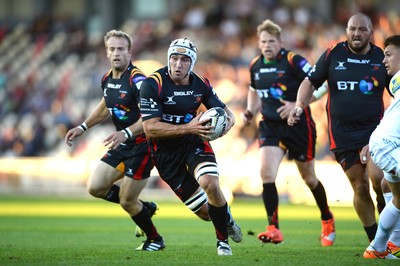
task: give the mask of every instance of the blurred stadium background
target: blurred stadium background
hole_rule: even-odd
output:
[[[313,63],[326,48],[337,41],[345,39],[345,28],[347,20],[353,13],[360,11],[370,15],[374,24],[374,42],[381,47],[386,37],[399,32],[400,24],[399,16],[400,0],[380,0],[304,0],[300,2],[291,0],[128,0],[0,0],[0,195],[13,194],[86,195],[85,184],[90,171],[105,151],[101,140],[114,128],[109,122],[90,130],[71,149],[64,144],[64,136],[68,129],[81,123],[99,102],[101,96],[100,79],[108,68],[103,42],[103,35],[110,29],[120,29],[132,34],[134,41],[134,62],[148,74],[166,63],[166,52],[170,41],[178,37],[188,37],[195,42],[199,50],[199,58],[194,70],[209,78],[220,96],[236,114],[236,124],[230,133],[212,143],[220,165],[221,182],[228,196],[252,195],[257,197],[261,192],[256,125],[244,128],[239,115],[245,106],[249,79],[248,63],[258,53],[257,46],[256,26],[263,20],[269,18],[282,25],[284,46],[303,55]],[[327,191],[331,205],[352,205],[352,190],[346,178],[329,151],[326,130],[325,98],[312,106],[317,126],[318,137],[316,170]],[[278,188],[282,198],[294,203],[314,203],[312,195],[303,183],[294,165],[286,160],[279,169]],[[145,192],[152,196],[170,194],[155,172]]]

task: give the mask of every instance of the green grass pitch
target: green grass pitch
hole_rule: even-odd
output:
[[[364,260],[361,255],[369,243],[352,207],[332,207],[336,220],[337,239],[333,247],[321,247],[318,239],[321,228],[317,207],[311,206],[282,204],[279,210],[280,224],[285,240],[283,244],[277,245],[260,243],[257,239],[257,234],[266,228],[265,210],[260,199],[236,198],[232,205],[232,213],[242,229],[244,236],[241,244],[230,241],[234,256],[222,257],[217,256],[215,235],[212,223],[200,220],[181,203],[174,199],[157,201],[159,208],[153,220],[166,242],[166,250],[159,252],[151,252],[133,251],[144,239],[134,237],[134,225],[130,218],[118,205],[92,198],[49,198],[27,197],[20,198],[1,196],[0,201],[0,265],[182,265],[355,265],[400,265],[395,261]]]

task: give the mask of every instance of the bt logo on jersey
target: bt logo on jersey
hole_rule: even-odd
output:
[[[339,81],[338,80],[337,85],[338,90],[354,90],[355,86],[359,83],[356,81]]]
[[[162,120],[169,122],[171,122],[177,124],[182,124],[180,123],[184,122],[184,119],[186,117],[179,115],[163,114],[162,115]]]
[[[337,86],[338,90],[349,90],[353,91],[357,88],[364,94],[372,94],[372,92],[373,88],[378,86],[379,84],[378,80],[374,77],[363,77],[365,78],[359,81],[339,81],[337,82]]]

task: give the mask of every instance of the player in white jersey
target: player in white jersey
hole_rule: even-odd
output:
[[[400,259],[400,239],[391,236],[395,229],[399,227],[400,219],[400,126],[399,122],[400,118],[400,35],[394,35],[389,37],[385,41],[384,58],[383,62],[389,75],[394,75],[390,82],[389,89],[394,97],[393,101],[387,109],[380,123],[370,137],[369,147],[371,154],[371,158],[377,166],[383,170],[385,178],[393,195],[392,200],[388,202],[380,215],[378,227],[375,237],[363,254],[363,258]]]

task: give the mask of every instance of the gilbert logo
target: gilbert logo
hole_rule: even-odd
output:
[[[344,65],[345,62],[338,61],[338,66],[335,67],[335,70],[346,70],[346,67]]]

